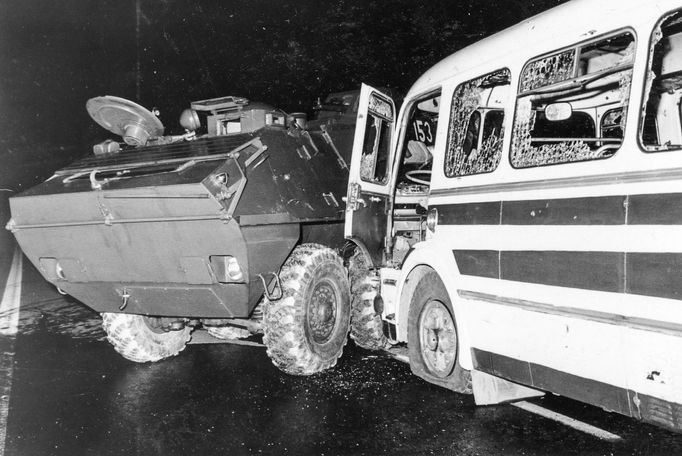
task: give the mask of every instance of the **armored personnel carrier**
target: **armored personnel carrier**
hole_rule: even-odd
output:
[[[291,374],[312,374],[334,365],[346,342],[350,321],[348,274],[337,251],[343,244],[344,203],[354,126],[332,121],[339,109],[308,125],[304,114],[287,115],[279,110],[238,97],[224,97],[194,102],[181,114],[182,135],[164,135],[164,127],[156,113],[119,97],[106,96],[90,99],[86,107],[92,119],[118,137],[93,146],[93,153],[55,173],[49,180],[10,199],[12,218],[6,227],[13,232],[24,253],[48,281],[101,314],[108,339],[120,355],[137,362],[155,361],[175,355],[185,347],[193,329],[202,325],[215,337],[231,338],[262,332],[267,351],[276,366]]]

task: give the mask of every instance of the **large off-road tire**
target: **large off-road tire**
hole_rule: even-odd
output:
[[[241,339],[249,337],[252,334],[247,329],[231,326],[225,326],[221,327],[213,326],[205,326],[206,331],[207,329],[208,334],[215,338],[225,340],[230,340]]]
[[[190,339],[191,328],[187,327],[174,331],[165,331],[154,324],[154,319],[140,315],[115,313],[102,313],[103,328],[107,335],[107,339],[122,356],[132,361],[139,362],[153,362],[176,355],[183,350]]]
[[[408,342],[410,365],[412,372],[416,375],[430,382],[461,393],[471,393],[471,379],[470,372],[463,369],[459,363],[459,343],[456,322],[451,301],[445,288],[437,273],[431,270],[426,272],[419,280],[416,286],[411,300],[408,318]]]
[[[350,323],[350,307],[349,288],[346,271],[338,254],[331,249],[318,244],[304,244],[296,247],[281,269],[280,280],[283,294],[281,299],[274,301],[266,300],[264,310],[264,334],[263,341],[267,348],[267,354],[278,368],[287,373],[295,375],[310,375],[334,366],[341,355],[346,342]]]
[[[381,316],[375,309],[375,300],[379,292],[379,283],[376,276],[370,269],[371,265],[369,260],[359,248],[349,260],[348,268],[351,287],[351,337],[358,346],[371,350],[380,350],[391,346],[383,332],[383,324]]]

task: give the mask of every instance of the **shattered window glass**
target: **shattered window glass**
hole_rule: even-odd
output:
[[[621,107],[607,112],[602,118],[601,125],[602,136],[609,138],[618,138],[622,139],[624,136],[624,123],[625,121],[624,116],[625,112]]]
[[[682,13],[678,11],[663,18],[654,30],[652,36],[649,57],[649,66],[644,96],[645,106],[641,122],[640,139],[642,145],[647,152],[665,151],[682,148],[682,131],[680,105],[682,98]]]
[[[607,158],[615,154],[622,142],[631,83],[635,44],[634,36],[630,33],[622,33],[533,61],[527,65],[522,72],[511,146],[511,162],[514,167],[521,168]]]
[[[575,49],[571,49],[566,51],[531,62],[525,69],[520,84],[520,91],[523,92],[550,85],[563,81],[573,77],[575,62]]]
[[[502,154],[504,107],[509,91],[510,72],[507,68],[458,85],[455,90],[452,101],[445,164],[445,173],[447,177],[452,177],[491,172],[498,166]]]
[[[389,102],[372,94],[369,101],[369,109],[366,123],[365,134],[361,158],[360,173],[361,179],[365,181],[380,184],[385,184],[388,180],[388,163],[390,140],[391,126],[393,119],[393,107]]]

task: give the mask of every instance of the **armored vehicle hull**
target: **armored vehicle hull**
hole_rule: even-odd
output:
[[[248,317],[263,293],[263,278],[277,272],[299,240],[326,244],[342,238],[343,208],[338,206],[345,189],[347,176],[327,143],[316,133],[295,136],[283,129],[266,127],[252,134],[201,139],[185,143],[129,149],[111,157],[85,159],[57,172],[53,178],[11,199],[12,229],[25,254],[51,283],[100,312],[118,311],[127,298],[126,312],[151,315],[225,318]],[[243,275],[234,279],[224,274],[227,257],[234,258]],[[226,176],[224,184],[215,179],[222,174]]]
[[[172,355],[184,347],[192,327],[203,324],[216,336],[232,337],[236,326],[264,333],[274,363],[290,373],[307,374],[334,365],[344,345],[349,323],[347,278],[339,273],[339,283],[323,278],[343,270],[343,262],[335,251],[343,245],[343,198],[347,185],[350,150],[337,149],[334,138],[345,144],[353,129],[335,129],[328,121],[304,130],[297,124],[279,123],[243,133],[189,137],[91,155],[55,173],[51,179],[10,199],[12,219],[8,225],[27,257],[45,277],[59,289],[103,314],[105,330],[117,350],[134,361],[152,361]],[[273,304],[254,312],[265,294],[265,303],[289,299],[286,305],[310,315],[300,328],[282,327],[271,312],[283,312]],[[282,354],[293,329],[309,348],[298,362]],[[324,283],[314,282],[298,296],[299,283],[292,283],[288,274],[304,262],[309,269],[298,280],[317,274]],[[168,343],[173,346],[158,353],[154,347]],[[263,328],[263,311],[271,327]]]

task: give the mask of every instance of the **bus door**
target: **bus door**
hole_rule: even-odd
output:
[[[390,97],[363,83],[360,98],[352,154],[346,203],[345,225],[344,234],[347,239],[351,239],[360,245],[365,247],[375,266],[381,265],[389,248],[390,237],[386,236],[392,205],[390,182],[392,158],[391,140],[393,135],[396,115],[395,106]]]

